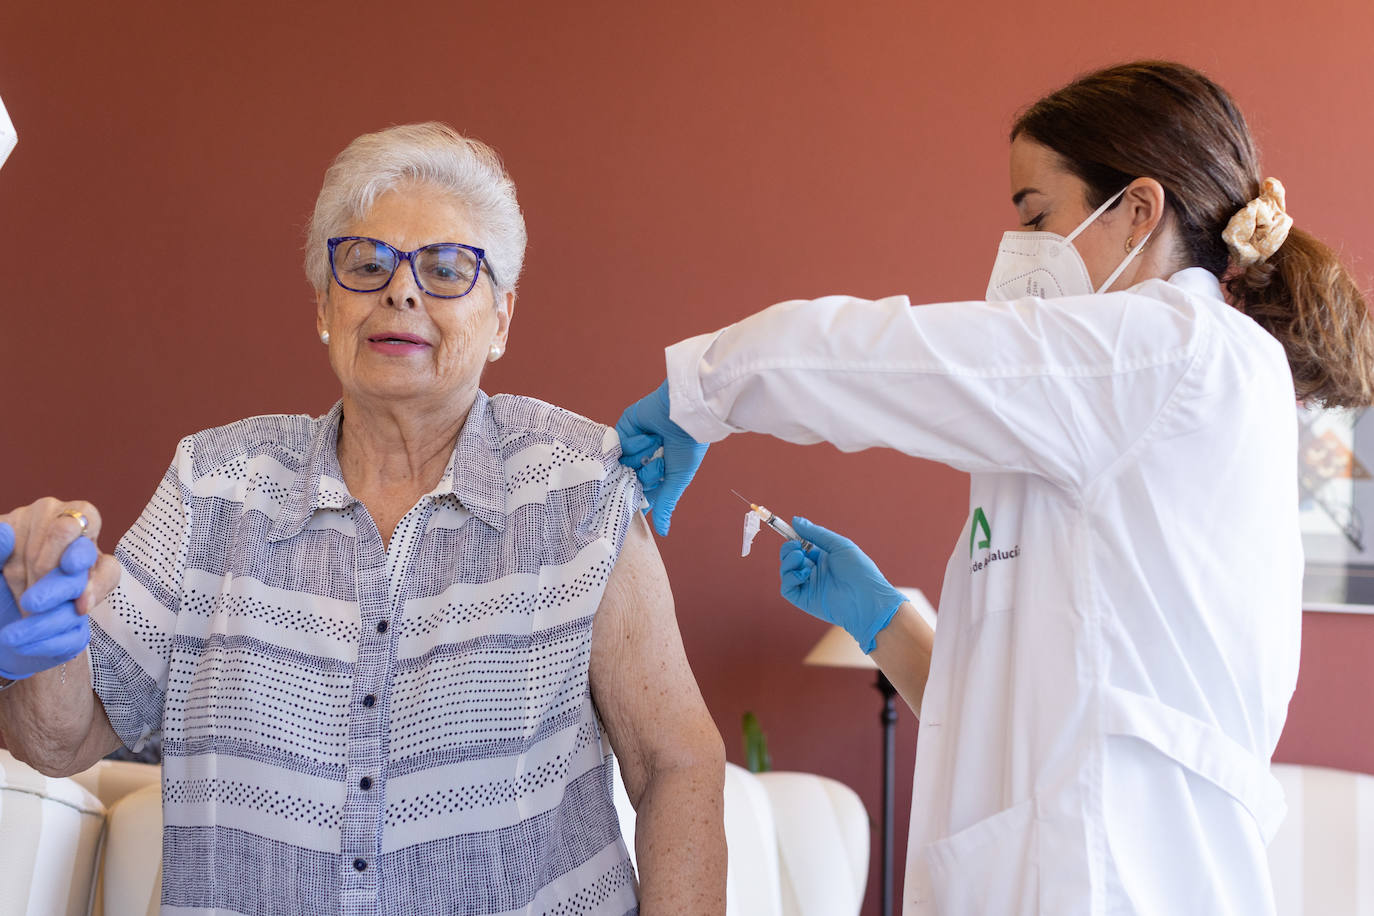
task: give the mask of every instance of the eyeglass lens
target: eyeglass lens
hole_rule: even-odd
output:
[[[474,286],[479,265],[475,253],[467,248],[451,243],[438,243],[416,250],[411,257],[417,282],[423,290],[437,296],[454,297],[465,295]],[[397,250],[385,243],[370,239],[357,239],[340,242],[333,251],[333,269],[340,284],[350,290],[364,292],[379,290],[388,285],[400,260]]]

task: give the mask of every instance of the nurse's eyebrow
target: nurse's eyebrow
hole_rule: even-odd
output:
[[[1020,206],[1021,203],[1026,196],[1033,193],[1042,193],[1037,189],[1028,187],[1017,191],[1012,197],[1012,202],[1014,206]]]

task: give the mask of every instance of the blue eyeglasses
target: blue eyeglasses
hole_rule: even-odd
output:
[[[439,298],[460,298],[470,293],[484,264],[494,285],[497,280],[483,249],[457,243],[436,243],[410,251],[402,251],[381,240],[365,237],[336,237],[327,240],[331,270],[336,281],[344,289],[356,292],[371,292],[383,289],[390,283],[402,260],[409,261],[417,286],[426,293]]]

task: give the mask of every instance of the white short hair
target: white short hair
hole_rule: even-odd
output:
[[[406,181],[424,182],[452,195],[468,210],[476,238],[451,240],[483,248],[499,294],[514,291],[522,268],[526,244],[526,230],[513,183],[495,150],[478,140],[465,137],[443,123],[431,122],[393,127],[356,137],[338,156],[327,171],[308,229],[305,263],[306,275],[318,294],[327,291],[331,279],[326,240],[344,234],[347,226],[365,215],[380,195]]]

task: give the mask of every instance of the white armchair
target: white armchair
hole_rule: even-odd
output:
[[[1374,916],[1374,776],[1322,767],[1276,764],[1271,769],[1284,788],[1289,812],[1268,850],[1278,916]]]
[[[88,771],[64,780],[44,777],[0,749],[0,846],[8,856],[0,886],[0,916],[149,916],[157,913],[161,892],[161,803],[159,766],[103,761]],[[755,774],[727,764],[725,796],[725,825],[729,848],[727,916],[856,916],[861,906],[868,869],[869,823],[861,801],[849,787],[825,777],[798,773]],[[627,844],[633,853],[634,815],[617,774],[616,802]]]
[[[72,780],[47,778],[18,762],[6,752],[0,750],[0,848],[6,851],[4,878],[0,882],[0,915],[42,914],[56,916],[86,916],[93,898],[96,865],[103,833],[106,809],[94,795]]]
[[[868,870],[870,827],[865,809],[857,794],[845,784],[814,774],[784,772],[757,774],[727,763],[725,785],[725,829],[728,848],[727,916],[856,916],[862,906]],[[617,771],[616,778],[616,803],[624,836],[633,858],[634,814]]]
[[[118,916],[157,913],[161,842],[160,768],[154,765],[105,761],[67,780],[44,777],[0,749],[0,845],[10,858],[0,885],[0,916]]]
[[[768,794],[777,835],[782,916],[856,915],[862,906],[868,873],[870,825],[867,814],[857,794],[847,786],[832,779],[804,773],[782,772],[760,774],[756,777]]]

